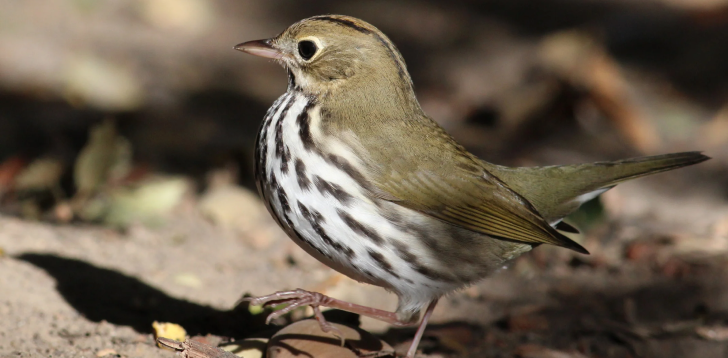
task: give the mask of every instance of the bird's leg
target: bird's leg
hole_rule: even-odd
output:
[[[438,302],[438,299],[434,299],[434,300],[430,302],[419,326],[405,358],[414,358],[417,348],[426,328],[429,319],[434,309]]]
[[[312,306],[314,313],[315,318],[318,322],[322,331],[327,333],[332,332],[330,333],[339,338],[341,342],[341,346],[343,347],[345,343],[345,339],[344,335],[339,328],[328,322],[325,318],[320,310],[320,306]]]
[[[288,304],[285,308],[271,313],[266,319],[266,323],[288,313],[296,308],[308,305],[314,309],[315,317],[323,331],[332,333],[343,340],[341,332],[334,326],[327,322],[321,313],[319,307],[326,307],[339,309],[386,322],[395,326],[409,326],[413,322],[398,320],[396,313],[355,304],[333,298],[322,294],[300,289],[290,291],[281,291],[265,296],[243,298],[241,301],[248,301],[250,305],[261,306],[265,307],[282,304]],[[419,325],[416,333],[405,358],[414,358],[417,348],[426,328],[429,319],[437,304],[438,299],[431,301]]]
[[[268,295],[257,297],[250,297],[244,298],[240,301],[248,301],[251,305],[267,307],[282,304],[287,304],[288,306],[280,310],[273,312],[267,317],[266,322],[267,323],[299,307],[310,305],[315,310],[319,307],[326,307],[338,309],[358,314],[386,322],[395,326],[407,326],[412,324],[412,322],[399,320],[396,313],[355,304],[333,298],[319,293],[307,291],[302,289],[297,289],[290,291],[281,291]],[[331,327],[321,314],[315,317],[319,322],[323,331],[330,331]]]

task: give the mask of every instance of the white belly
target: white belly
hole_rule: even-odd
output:
[[[360,183],[342,168],[341,161],[346,162],[347,168],[356,168],[357,163],[343,144],[335,144],[337,158],[332,159],[327,151],[312,144],[311,139],[322,135],[317,132],[318,112],[305,95],[289,92],[278,100],[263,124],[263,130],[268,129],[268,134],[259,138],[258,149],[259,165],[257,174],[260,191],[268,200],[269,208],[279,223],[299,246],[328,266],[356,280],[384,287],[400,295],[400,305],[413,306],[425,304],[431,300],[475,280],[502,265],[502,260],[481,260],[475,256],[468,262],[457,262],[459,276],[453,273],[452,260],[460,255],[448,248],[461,246],[459,240],[473,241],[474,233],[457,229],[404,207],[382,200],[372,201]],[[483,245],[498,245],[499,241],[485,237],[479,240]],[[383,216],[400,218],[395,221],[385,220]],[[473,279],[461,273],[472,275]]]

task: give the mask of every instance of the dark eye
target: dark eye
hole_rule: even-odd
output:
[[[300,55],[304,60],[308,60],[312,58],[315,54],[317,50],[317,47],[315,43],[311,41],[306,40],[298,43],[298,50]]]

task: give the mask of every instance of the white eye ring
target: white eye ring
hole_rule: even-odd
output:
[[[319,39],[315,37],[310,36],[299,39],[297,45],[297,55],[303,60],[309,62],[317,57],[323,47]],[[304,56],[307,55],[307,51],[311,51],[312,50],[314,51],[308,57]],[[305,47],[301,45],[306,43],[309,43],[314,46],[304,45]]]

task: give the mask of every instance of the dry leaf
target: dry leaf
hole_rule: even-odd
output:
[[[202,280],[198,276],[193,273],[179,273],[173,277],[173,281],[177,284],[188,287],[197,288],[201,287],[203,284]]]
[[[190,186],[187,180],[175,177],[169,178],[158,177],[148,179],[135,185],[114,188],[107,195],[94,198],[84,205],[79,214],[84,220],[101,220],[110,225],[120,227],[124,227],[137,222],[147,225],[155,225],[160,223],[167,214],[179,204],[185,193],[189,191]]]
[[[25,160],[19,157],[11,157],[0,164],[0,195],[6,192],[12,185],[15,180],[16,176],[20,173],[27,164]]]
[[[68,223],[74,218],[74,214],[72,206],[69,202],[64,201],[57,204],[53,209],[53,214],[56,220],[63,223]]]
[[[246,358],[263,358],[265,354],[267,345],[270,340],[267,338],[248,338],[248,339],[231,342],[218,347],[224,350],[232,353],[239,357]]]
[[[111,178],[124,176],[129,169],[131,160],[131,146],[126,139],[118,135],[113,120],[107,120],[91,128],[88,142],[81,151],[76,161],[74,169],[74,181],[80,197],[87,197],[94,193]]]
[[[48,158],[42,158],[34,161],[23,170],[15,179],[15,190],[45,190],[50,189],[58,185],[60,179],[63,172],[63,166],[59,160]]]
[[[199,204],[200,211],[211,220],[217,224],[244,232],[249,230],[260,222],[261,218],[268,215],[266,211],[263,203],[256,194],[244,188],[233,185],[221,185],[210,188],[200,199]]]
[[[97,108],[109,110],[132,110],[140,107],[144,101],[143,87],[139,81],[138,76],[123,65],[108,60],[90,53],[80,53],[71,58],[68,62],[64,75],[66,84],[64,95],[70,102],[80,105],[90,105]]]
[[[263,203],[258,196],[249,190],[232,184],[223,184],[212,186],[203,194],[198,203],[199,210],[209,219],[220,226],[230,229],[244,237],[253,248],[262,249],[269,247],[279,235],[279,231],[271,229],[273,223]]]
[[[152,325],[155,337],[155,341],[159,337],[171,339],[177,341],[184,341],[186,338],[186,330],[181,326],[175,323],[161,322],[154,321]],[[167,348],[161,346],[157,344],[160,348],[167,349]]]

